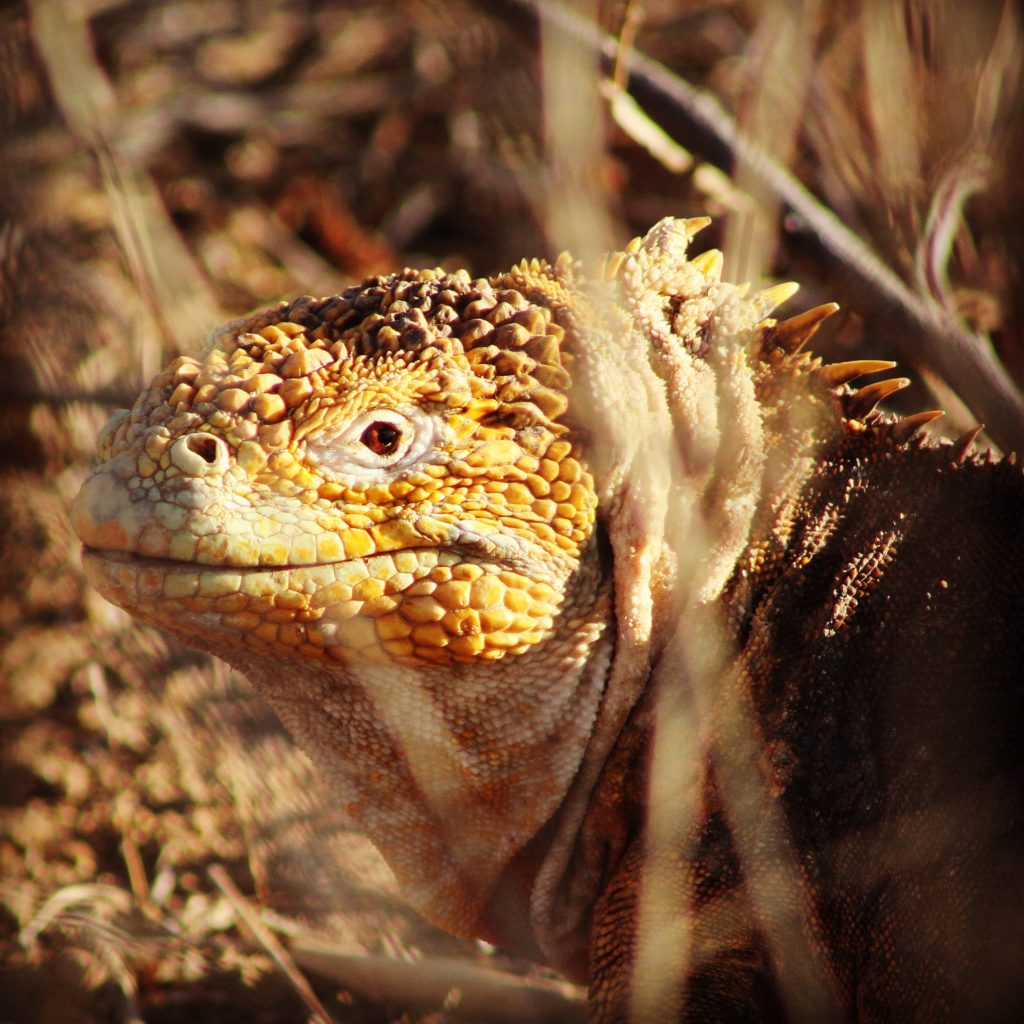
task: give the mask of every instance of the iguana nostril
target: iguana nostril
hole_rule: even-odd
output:
[[[211,465],[216,462],[218,451],[218,443],[216,438],[207,434],[193,434],[185,437],[185,444],[189,450],[197,454]]]
[[[223,472],[228,466],[228,453],[226,443],[215,435],[204,432],[196,432],[178,438],[170,447],[170,458],[172,463],[185,473],[194,476],[204,476]]]

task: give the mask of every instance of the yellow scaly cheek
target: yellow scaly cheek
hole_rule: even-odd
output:
[[[392,605],[386,599],[363,612],[373,615],[376,643],[391,657],[407,664],[471,663],[480,660],[495,660],[509,654],[522,654],[551,634],[561,597],[549,584],[535,582],[517,573],[464,562],[438,566],[399,595]]]

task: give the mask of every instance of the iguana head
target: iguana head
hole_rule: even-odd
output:
[[[342,661],[380,659],[412,665],[483,662],[523,653],[550,635],[568,580],[593,532],[596,498],[577,438],[564,422],[570,380],[560,287],[549,267],[538,264],[490,282],[434,270],[377,277],[328,300],[302,299],[229,325],[214,334],[202,359],[180,358],[154,380],[130,411],[111,420],[100,441],[100,464],[73,508],[76,527],[90,550],[87,570],[100,591],[138,616],[216,649],[242,646],[277,657]]]

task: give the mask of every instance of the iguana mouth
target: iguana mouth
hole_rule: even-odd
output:
[[[425,551],[443,553],[444,558],[452,561],[483,562],[500,568],[527,571],[533,576],[547,580],[555,578],[558,574],[542,563],[536,565],[519,550],[502,550],[501,546],[474,537],[440,547],[424,545],[368,554],[361,557],[298,563],[239,565],[224,562],[212,563],[150,556],[128,551],[95,547],[85,544],[81,546],[82,556],[104,561],[169,572],[190,570],[203,573],[223,571],[234,574],[254,574],[278,572],[296,572],[336,566],[363,564],[378,558],[389,558],[404,552],[417,555]]]
[[[149,622],[178,634],[188,644],[199,639],[230,660],[231,654],[255,648],[269,655],[325,661],[399,663],[414,667],[499,658],[525,652],[551,632],[561,599],[557,585],[536,575],[524,575],[507,566],[481,562],[456,551],[429,546],[316,564],[264,566],[210,565],[84,545],[82,562],[90,582],[110,601]]]
[[[98,548],[87,545],[81,545],[82,556],[105,561],[167,571],[178,571],[191,570],[204,573],[222,571],[237,574],[276,572],[288,572],[330,566],[336,566],[364,562],[373,556],[322,562],[295,564],[263,564],[240,566],[223,563],[207,563],[149,556],[127,551]]]

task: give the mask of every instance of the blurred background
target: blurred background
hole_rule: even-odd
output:
[[[1022,9],[1017,2],[759,0],[556,3],[620,42],[619,66],[600,69],[592,48],[538,31],[518,4],[399,0],[389,3],[300,0],[39,0],[0,5],[0,1006],[0,1021],[287,1021],[327,1012],[348,1021],[466,1019],[466,991],[495,1002],[490,975],[461,976],[457,962],[499,969],[569,1020],[579,993],[490,949],[446,938],[405,912],[375,854],[317,801],[304,764],[234,675],[111,609],[84,586],[65,509],[88,469],[98,427],[176,353],[195,351],[213,325],[287,296],[333,293],[365,276],[411,264],[495,273],[524,257],[621,245],[665,215],[713,215],[695,248],[723,247],[731,280],[799,280],[804,288],[791,310],[835,299],[844,307],[814,342],[831,359],[899,356],[917,383],[900,397],[905,409],[944,408],[953,434],[977,421],[957,396],[956,360],[934,358],[940,338],[907,336],[835,260],[824,260],[799,219],[749,166],[732,171],[701,132],[667,134],[657,111],[631,101],[623,60],[635,48],[719,101],[710,119],[750,140],[786,168],[912,291],[998,356],[1013,381],[1024,379],[1024,101]],[[392,977],[374,956],[388,956],[411,969]],[[297,963],[314,982],[308,992],[291,971]]]

